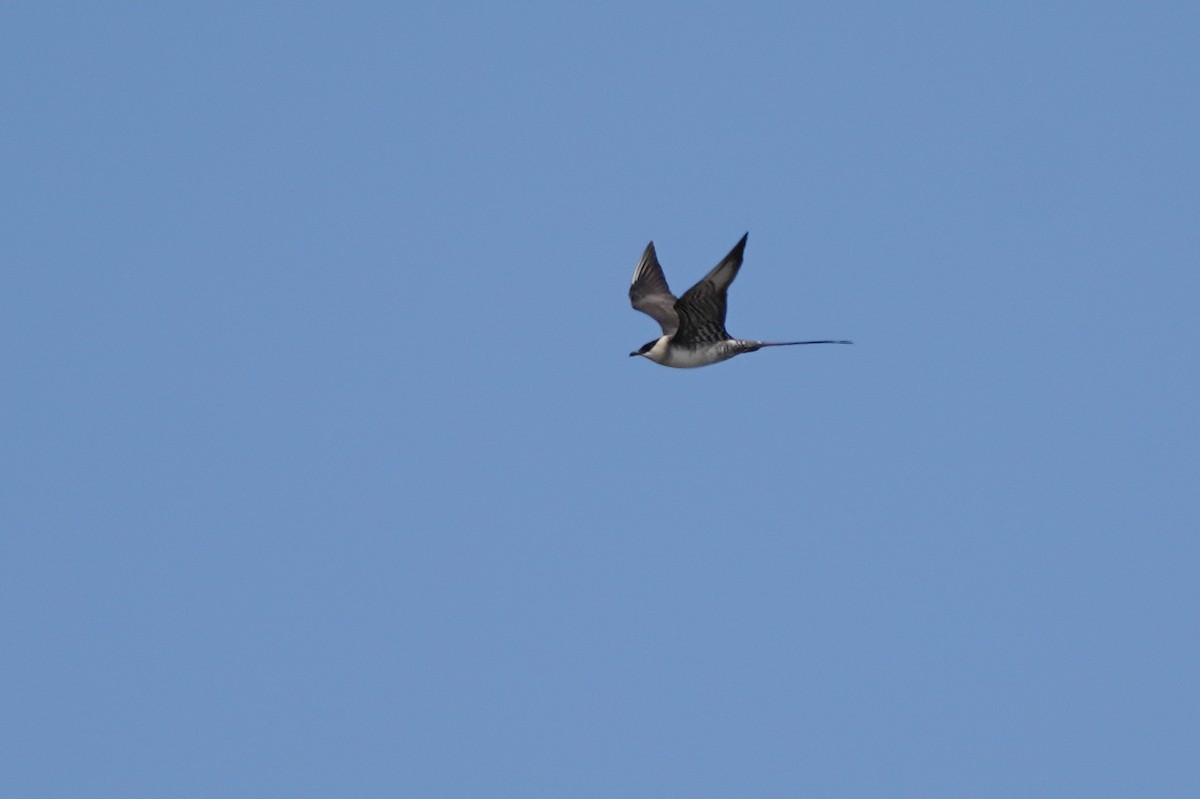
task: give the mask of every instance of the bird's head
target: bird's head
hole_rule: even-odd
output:
[[[629,353],[630,357],[637,356],[645,356],[657,345],[659,340],[655,339],[645,344],[637,351]]]
[[[630,353],[630,357],[639,355],[657,363],[663,363],[666,358],[671,339],[668,335],[664,335],[659,338],[651,341],[642,346],[639,350]]]

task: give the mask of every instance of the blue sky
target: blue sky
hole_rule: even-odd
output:
[[[1197,305],[1200,256],[1200,13],[1187,3],[825,4],[37,3],[7,10],[0,32],[3,100],[2,497],[3,772],[11,796],[959,797],[1194,796],[1200,787]],[[747,261],[731,294],[730,331],[751,338],[853,338],[855,346],[767,350],[702,370],[669,370],[629,356],[657,327],[627,305],[628,276],[651,238],[677,292],[706,272],[748,230]]]

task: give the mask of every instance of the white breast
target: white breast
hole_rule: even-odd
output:
[[[689,349],[674,347],[667,349],[665,359],[658,362],[666,366],[678,368],[692,368],[704,366],[728,359],[737,353],[717,345],[711,345],[697,349]]]

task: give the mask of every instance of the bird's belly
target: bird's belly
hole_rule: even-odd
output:
[[[666,366],[677,368],[694,368],[708,365],[731,358],[737,352],[726,352],[716,346],[694,349],[672,348],[668,350],[666,359],[659,362]]]

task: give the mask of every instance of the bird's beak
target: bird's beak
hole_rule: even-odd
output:
[[[636,356],[640,354],[637,352],[631,352],[630,354],[629,352],[630,357]]]

